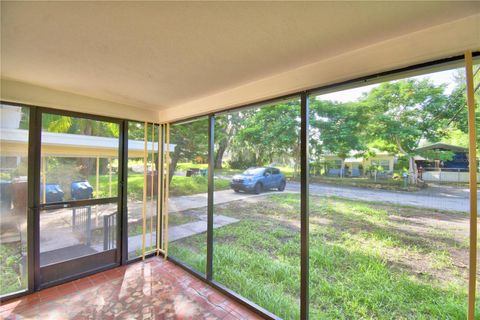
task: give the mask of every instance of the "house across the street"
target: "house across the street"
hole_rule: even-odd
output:
[[[463,147],[442,143],[435,143],[423,147],[417,148],[415,151],[419,154],[415,156],[415,162],[421,174],[423,180],[429,182],[469,182],[469,172],[468,149]]]
[[[374,156],[368,158],[354,155],[352,151],[352,156],[345,159],[345,171],[342,175],[356,177],[365,175],[372,166],[378,167],[382,167],[382,173],[393,173],[395,160],[395,155],[390,153],[377,151]],[[341,174],[342,159],[335,155],[325,155],[324,158],[326,164],[325,174],[332,176]]]

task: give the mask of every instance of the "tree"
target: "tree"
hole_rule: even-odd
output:
[[[451,117],[451,111],[448,106],[448,98],[443,94],[445,86],[436,86],[428,80],[407,79],[398,81],[383,83],[372,90],[361,99],[368,107],[368,113],[369,119],[367,127],[367,131],[371,141],[377,141],[383,150],[403,154],[409,157],[409,170],[412,183],[417,183],[417,169],[413,158],[415,150],[423,140],[435,143],[445,136],[445,129]]]
[[[63,133],[109,137],[118,137],[120,128],[118,124],[109,122],[93,120],[92,119],[76,117],[64,116],[54,114],[44,113],[42,116],[42,129],[49,132]],[[95,172],[94,160],[90,158],[77,158],[76,162],[80,169],[79,171],[82,175],[87,176]],[[108,163],[105,161],[101,161],[101,171],[106,171]]]
[[[322,148],[317,152],[325,154],[333,154],[341,159],[341,177],[343,177],[345,169],[345,159],[350,156],[354,155],[359,156],[368,150],[366,143],[364,127],[366,123],[365,114],[366,105],[359,103],[340,103],[331,101],[312,99],[310,103],[311,116],[310,121],[310,125],[311,129],[318,133],[317,139],[320,143],[315,144],[316,149]]]
[[[249,117],[252,113],[252,110],[246,110],[237,112],[229,113],[222,115],[215,117],[215,142],[216,146],[215,150],[214,169],[222,169],[223,165],[223,157],[237,135],[238,132],[241,128],[245,119]]]
[[[177,164],[180,160],[187,161],[191,161],[199,156],[205,159],[208,155],[208,119],[203,119],[190,122],[173,125],[170,128],[170,143],[176,146],[170,157],[169,179],[171,180],[175,172]]]
[[[451,140],[460,140],[461,144],[465,144],[466,147],[468,143],[468,112],[466,94],[466,76],[464,70],[458,70],[455,76],[454,80],[456,84],[456,88],[452,92],[449,97],[448,102],[451,109],[451,117],[449,123],[450,127],[446,130],[450,130],[449,134],[454,136],[446,138],[446,141]],[[478,127],[480,120],[480,65],[474,65],[473,69],[474,81],[474,95],[476,108],[476,122]],[[477,130],[477,141],[480,141],[480,130]],[[461,136],[460,132],[465,133]]]
[[[255,155],[256,165],[272,164],[276,158],[283,158],[294,159],[295,166],[299,162],[298,160],[300,149],[300,105],[298,100],[289,100],[270,106],[266,106],[258,109],[249,116],[243,119],[243,125],[239,130],[235,140],[236,147],[242,149],[246,149]]]

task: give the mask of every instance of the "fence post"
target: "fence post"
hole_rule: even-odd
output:
[[[72,210],[72,231],[75,231],[76,219],[76,210],[74,207]]]
[[[88,207],[87,213],[86,224],[87,245],[90,246],[91,242],[91,207]]]
[[[104,251],[108,250],[109,244],[109,239],[110,229],[108,215],[105,215],[103,218],[103,227],[104,245]]]

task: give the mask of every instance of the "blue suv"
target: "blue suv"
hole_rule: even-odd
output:
[[[236,175],[233,178],[230,185],[232,189],[236,192],[243,191],[253,192],[257,194],[261,193],[263,190],[276,189],[280,191],[284,191],[286,184],[286,179],[284,175],[276,168],[268,167],[266,168],[250,168],[243,172],[242,174]]]

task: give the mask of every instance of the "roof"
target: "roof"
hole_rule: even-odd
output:
[[[104,137],[74,134],[47,132],[42,132],[42,155],[65,157],[114,157],[118,156],[119,144],[119,139],[110,137]],[[28,130],[16,129],[0,129],[0,146],[2,150],[2,154],[11,155],[26,155],[28,150],[27,141],[28,143]],[[128,140],[128,149],[129,157],[143,157],[144,147],[144,140]],[[153,142],[154,149],[158,149],[158,142]],[[170,144],[170,151],[174,151],[175,145]],[[152,150],[152,143],[148,142],[148,149]]]
[[[441,149],[450,151],[455,152],[468,152],[468,148],[452,145],[444,143],[435,143],[426,146],[415,149],[414,151],[418,152]]]
[[[362,161],[364,157],[359,155],[363,154],[362,153],[362,152],[357,150],[353,150],[349,152],[349,156],[345,159],[345,161],[352,162],[356,162],[356,161],[360,162]],[[369,150],[375,155],[368,157],[370,158],[374,158],[378,156],[395,156],[395,154],[390,152],[385,151],[381,151],[376,148],[370,148]],[[332,157],[338,158],[341,159],[334,153],[326,153],[322,156],[331,158]]]

